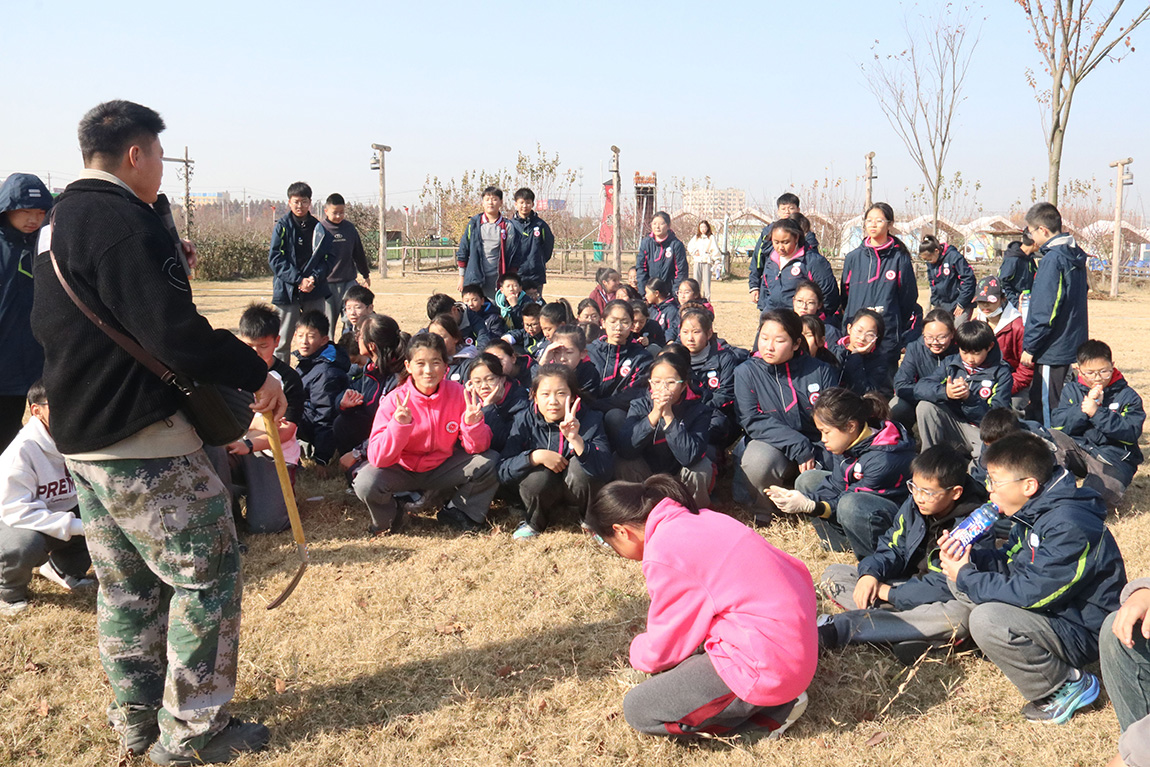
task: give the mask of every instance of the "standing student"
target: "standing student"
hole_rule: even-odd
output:
[[[326,310],[332,337],[337,338],[336,325],[344,308],[344,302],[348,289],[358,284],[356,278],[357,272],[365,286],[370,286],[370,272],[361,237],[355,225],[346,218],[346,204],[342,195],[334,192],[325,200],[323,226],[331,236],[330,253],[330,267],[327,278],[329,292],[326,302]],[[348,319],[344,314],[344,332],[347,332]]]
[[[651,224],[651,234],[642,239],[637,255],[636,270],[636,289],[642,294],[645,290],[648,281],[653,278],[660,278],[670,285],[673,296],[680,283],[689,276],[685,247],[672,230],[670,217],[666,212],[660,211],[654,214]]]
[[[770,230],[770,247],[763,262],[758,304],[761,310],[779,308],[791,308],[796,287],[801,280],[816,283],[822,292],[824,301],[830,301],[823,311],[832,316],[838,312],[838,288],[834,274],[827,260],[806,242],[806,235],[800,225],[794,218],[787,217],[773,223]]]
[[[1021,364],[1035,368],[1027,417],[1051,428],[1051,413],[1058,405],[1069,368],[1075,361],[1077,349],[1089,338],[1087,294],[1086,254],[1077,244],[1072,236],[1062,231],[1062,218],[1057,208],[1049,202],[1034,204],[1026,215],[1027,231],[1043,254],[1034,282],[1026,322]]]
[[[458,291],[462,292],[464,285],[477,284],[482,286],[485,295],[494,295],[497,289],[499,275],[514,272],[519,261],[518,256],[519,238],[513,225],[502,215],[503,193],[498,187],[488,186],[482,193],[482,211],[470,219],[460,240],[456,256],[459,273]]]
[[[1038,268],[1033,255],[1038,251],[1038,247],[1031,238],[1028,232],[1023,231],[1020,241],[1011,242],[1005,251],[998,275],[1001,286],[1008,302],[1018,310],[1025,320],[1031,292]]]
[[[547,280],[546,267],[553,254],[555,239],[550,227],[535,211],[535,194],[531,189],[524,187],[514,192],[515,216],[510,220],[515,234],[515,262],[511,265],[522,281],[534,286],[539,292],[540,298]]]
[[[719,459],[738,436],[739,429],[735,411],[735,373],[738,363],[730,349],[719,345],[713,331],[713,317],[708,313],[698,309],[689,309],[682,314],[680,329],[680,341],[690,354],[692,380],[700,395],[702,401],[711,408],[711,419],[707,442],[713,447],[712,459]]]
[[[53,202],[50,192],[37,176],[17,172],[9,176],[0,188],[0,452],[10,443],[21,429],[27,391],[40,378],[43,368],[43,351],[33,336],[30,319],[33,300],[32,261],[36,253],[40,230]]]
[[[924,319],[922,336],[907,345],[902,361],[894,378],[895,397],[890,401],[891,417],[908,428],[914,427],[916,423],[915,409],[918,402],[926,396],[944,375],[942,371],[944,362],[959,351],[954,339],[955,330],[954,317],[951,313],[941,309],[931,310]]]
[[[951,313],[955,318],[956,326],[969,319],[973,308],[976,289],[976,278],[964,256],[953,246],[939,241],[935,235],[923,235],[919,248],[919,256],[928,265],[927,272],[930,289],[930,303],[935,308],[939,308]]]
[[[911,257],[903,243],[889,233],[894,220],[893,209],[887,203],[879,202],[872,205],[865,214],[864,224],[866,235],[862,243],[845,257],[842,275],[841,291],[844,317],[851,317],[860,309],[869,308],[884,316],[885,330],[881,350],[893,364],[906,344],[905,337],[911,332],[918,303],[918,287]]]
[[[729,735],[760,728],[776,739],[800,717],[807,705],[806,689],[813,678],[817,662],[814,588],[806,566],[727,515],[697,507],[690,493],[677,479],[657,474],[641,483],[613,482],[598,495],[588,514],[587,526],[624,558],[640,561],[651,599],[645,631],[631,641],[629,659],[634,669],[655,675],[629,691],[623,701],[625,721],[641,733],[666,736]]]
[[[716,264],[721,268],[722,256],[717,239],[712,230],[709,221],[704,220],[699,222],[696,232],[687,245],[687,251],[691,257],[692,271],[693,278],[699,283],[702,296],[709,302],[712,271]]]
[[[332,234],[311,214],[312,189],[306,182],[296,182],[287,187],[288,211],[275,223],[268,258],[273,275],[273,303],[281,314],[280,343],[274,354],[285,362],[290,362],[290,354],[296,326],[301,315],[309,311],[324,311],[330,291],[327,280],[331,265]]]

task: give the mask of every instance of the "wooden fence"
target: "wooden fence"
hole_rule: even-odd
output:
[[[455,247],[436,246],[400,246],[401,274],[443,271],[455,271],[457,267]],[[594,249],[556,249],[547,267],[548,273],[584,277],[594,277],[596,269],[602,266],[613,265],[612,257],[609,251],[603,254],[601,261],[596,261]],[[622,256],[624,270],[635,263],[636,251],[623,251]]]

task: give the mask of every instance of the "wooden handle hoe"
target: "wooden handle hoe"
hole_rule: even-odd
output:
[[[274,458],[281,489],[289,517],[293,536],[296,543],[301,564],[295,575],[280,595],[265,607],[270,610],[282,604],[292,593],[300,581],[308,565],[308,555],[307,546],[295,499],[294,490],[291,484],[278,432],[278,426],[272,412],[264,412],[262,415]]]

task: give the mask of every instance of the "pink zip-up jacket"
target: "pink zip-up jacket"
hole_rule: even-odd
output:
[[[776,548],[745,525],[724,514],[705,509],[696,515],[670,499],[665,499],[653,508],[646,522],[642,567],[651,601],[645,632],[635,637],[630,646],[630,663],[638,670],[654,674],[681,664],[701,643],[719,676],[739,698],[754,705],[773,706],[789,702],[808,688],[817,665],[816,598],[811,576],[805,564]]]
[[[451,455],[458,441],[468,454],[477,454],[489,450],[493,433],[483,419],[471,427],[462,422],[465,406],[463,385],[445,378],[432,395],[421,394],[410,378],[385,397],[376,412],[368,444],[368,460],[376,467],[400,466],[411,471],[424,472],[438,467]],[[412,415],[412,423],[400,424],[393,419],[397,403],[409,394],[408,407]]]

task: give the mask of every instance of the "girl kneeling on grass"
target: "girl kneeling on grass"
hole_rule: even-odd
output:
[[[635,669],[655,675],[628,692],[623,702],[625,720],[638,731],[654,735],[694,736],[700,734],[730,735],[754,729],[768,729],[774,739],[800,717],[807,705],[806,690],[814,675],[817,658],[814,587],[807,567],[728,515],[697,507],[681,481],[659,474],[639,483],[615,481],[597,495],[588,515],[587,526],[624,558],[640,561],[650,597],[646,631],[632,639],[629,661]]]
[[[594,491],[611,477],[611,453],[601,414],[581,405],[574,370],[560,364],[546,364],[541,367],[532,386],[530,406],[517,415],[510,437],[503,451],[498,471],[499,480],[508,487],[518,484],[519,494],[526,508],[525,519],[513,533],[515,539],[533,538],[546,529],[555,508],[562,505],[575,505],[581,520],[585,516]]]
[[[481,529],[498,484],[496,473],[498,454],[489,450],[492,434],[483,417],[480,397],[455,381],[445,380],[449,357],[442,339],[434,333],[420,333],[407,346],[407,380],[384,398],[377,411],[368,444],[367,464],[354,479],[353,486],[357,496],[367,504],[370,517],[369,533],[398,532],[404,520],[393,497],[393,493],[418,491],[430,496],[452,496],[439,512],[438,521],[459,530],[470,531]]]
[[[889,419],[889,409],[884,395],[872,392],[863,397],[845,388],[833,388],[823,394],[813,409],[813,418],[821,434],[825,452],[831,454],[820,460],[830,471],[815,469],[804,472],[795,483],[795,489],[789,490],[776,486],[769,489],[771,499],[784,512],[809,514],[824,548],[833,551],[852,551],[860,561],[875,552],[879,539],[892,525],[900,507],[907,497],[906,483],[911,477],[911,463],[917,453],[916,446],[905,427]]]

